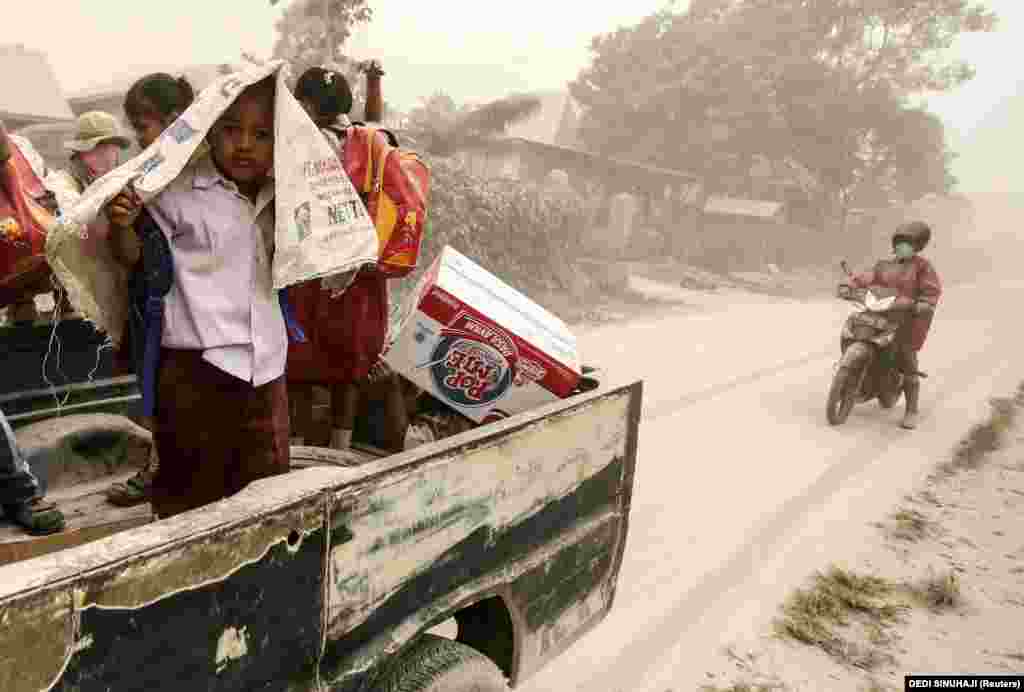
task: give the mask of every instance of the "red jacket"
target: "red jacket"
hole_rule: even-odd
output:
[[[855,288],[865,288],[874,285],[897,290],[898,296],[916,302],[926,302],[934,307],[938,305],[942,292],[941,280],[932,264],[923,257],[916,255],[904,264],[893,260],[880,260],[871,270],[854,276],[850,282]],[[915,352],[922,349],[932,322],[932,314],[912,316],[909,331],[910,345]]]

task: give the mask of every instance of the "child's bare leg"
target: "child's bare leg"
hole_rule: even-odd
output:
[[[409,415],[406,398],[398,375],[391,374],[383,379],[382,386],[384,390],[385,432],[387,450],[396,453],[404,451],[406,434],[409,426]]]
[[[289,385],[289,402],[291,429],[290,445],[304,445],[310,438],[312,434],[313,418],[313,385],[303,383]]]
[[[350,447],[360,395],[360,391],[357,385],[352,383],[334,384],[331,389],[332,428],[331,439],[331,447],[337,449],[346,449]]]

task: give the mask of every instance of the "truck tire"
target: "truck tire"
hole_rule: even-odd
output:
[[[413,645],[388,667],[375,687],[376,692],[508,692],[509,688],[502,672],[489,658],[471,647],[449,639],[425,633]]]

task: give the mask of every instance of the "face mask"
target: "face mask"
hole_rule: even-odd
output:
[[[899,259],[910,259],[915,253],[913,246],[909,243],[905,242],[901,242],[895,245],[894,250],[895,256]]]
[[[82,152],[78,155],[82,162],[91,174],[96,178],[101,177],[118,166],[121,149],[117,144],[111,143],[101,143],[88,152]]]

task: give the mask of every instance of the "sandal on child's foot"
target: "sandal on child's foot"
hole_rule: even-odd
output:
[[[142,470],[125,482],[112,485],[106,493],[108,501],[115,506],[126,507],[131,507],[150,501],[153,476],[155,471],[148,467]]]
[[[40,536],[61,532],[65,527],[65,518],[62,512],[57,508],[56,504],[41,497],[35,497],[25,502],[3,505],[4,513],[6,517],[23,528],[31,535]]]

